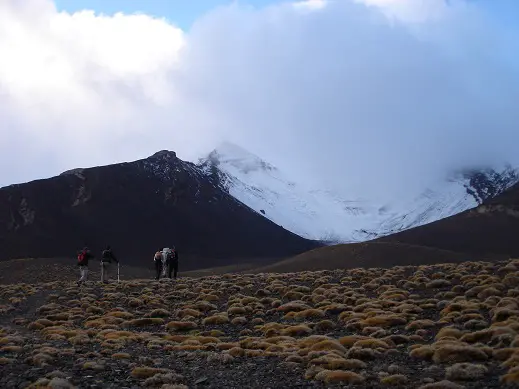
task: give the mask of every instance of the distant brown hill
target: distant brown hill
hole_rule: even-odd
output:
[[[519,183],[493,199],[486,201],[478,207],[439,221],[382,238],[376,240],[375,242],[387,242],[402,243],[432,247],[464,253],[481,255],[490,254],[498,254],[515,257],[519,256]]]
[[[195,165],[178,159],[174,152],[162,151],[149,158],[127,163],[84,169],[76,169],[53,178],[0,188],[0,260],[23,258],[74,258],[77,251],[87,244],[98,257],[105,245],[110,244],[116,253],[126,265],[145,267],[152,262],[153,255],[157,249],[174,245],[178,248],[183,270],[188,270],[252,262],[263,263],[292,256],[320,246],[317,242],[306,240],[273,223],[231,196],[224,190],[217,174],[204,172]]]
[[[363,242],[365,243],[345,244],[318,248],[285,260],[269,265],[254,269],[253,272],[290,272],[345,269],[361,267],[366,268],[388,268],[396,266],[437,264],[442,263],[456,263],[476,259],[463,254],[439,249],[406,244],[387,242]],[[498,259],[493,257],[488,259]]]

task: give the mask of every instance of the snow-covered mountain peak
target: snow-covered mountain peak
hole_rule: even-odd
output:
[[[445,179],[431,182],[416,193],[397,198],[389,198],[380,203],[352,197],[351,194],[329,190],[321,187],[315,188],[304,182],[293,181],[280,170],[239,146],[229,143],[223,143],[197,165],[203,173],[215,177],[230,195],[277,224],[303,237],[336,243],[365,241],[429,223],[464,211],[477,206],[486,199],[494,197],[519,181],[519,171],[508,164],[501,164],[486,168],[476,169],[462,169],[446,174]]]
[[[209,154],[207,160],[216,166],[218,166],[224,170],[233,170],[237,172],[247,174],[256,171],[276,171],[277,169],[272,165],[266,162],[256,155],[246,150],[239,146],[229,142],[224,142]]]

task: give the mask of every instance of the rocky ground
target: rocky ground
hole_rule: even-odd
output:
[[[94,282],[81,286],[69,281],[28,284],[0,285],[0,388],[291,388],[338,387],[369,388],[388,387],[429,389],[440,388],[515,388],[519,381],[519,260],[496,263],[475,262],[428,266],[305,272],[281,274],[231,274],[200,278],[182,278],[176,281],[131,280],[106,284]]]

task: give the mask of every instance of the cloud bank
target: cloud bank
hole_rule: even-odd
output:
[[[502,26],[478,2],[431,0],[311,0],[256,8],[234,4],[220,8],[200,17],[188,31],[182,31],[165,20],[143,15],[101,15],[86,11],[72,14],[58,12],[50,0],[6,0],[0,3],[0,162],[4,167],[0,185],[54,175],[66,169],[137,159],[161,149],[175,150],[181,158],[195,160],[222,141],[235,142],[263,157],[297,179],[338,188],[356,196],[382,198],[408,192],[444,175],[448,169],[507,160],[519,164],[515,146],[519,140],[519,113],[514,104],[519,96],[519,72],[518,29]]]

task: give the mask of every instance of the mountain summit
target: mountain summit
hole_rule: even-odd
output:
[[[148,158],[136,161],[86,169],[74,169],[55,177],[0,189],[0,260],[29,257],[69,257],[86,244],[97,254],[107,244],[112,245],[124,263],[151,266],[154,252],[161,247],[176,245],[181,252],[183,270],[234,264],[283,258],[319,246],[316,242],[306,240],[266,219],[230,195],[218,175],[210,174],[194,164],[180,160],[173,151],[162,150]]]
[[[217,148],[210,153],[206,159],[210,164],[222,167],[222,170],[228,170],[232,169],[239,173],[246,174],[253,172],[275,172],[277,169],[254,154],[249,152],[241,147],[229,142],[224,142]]]

